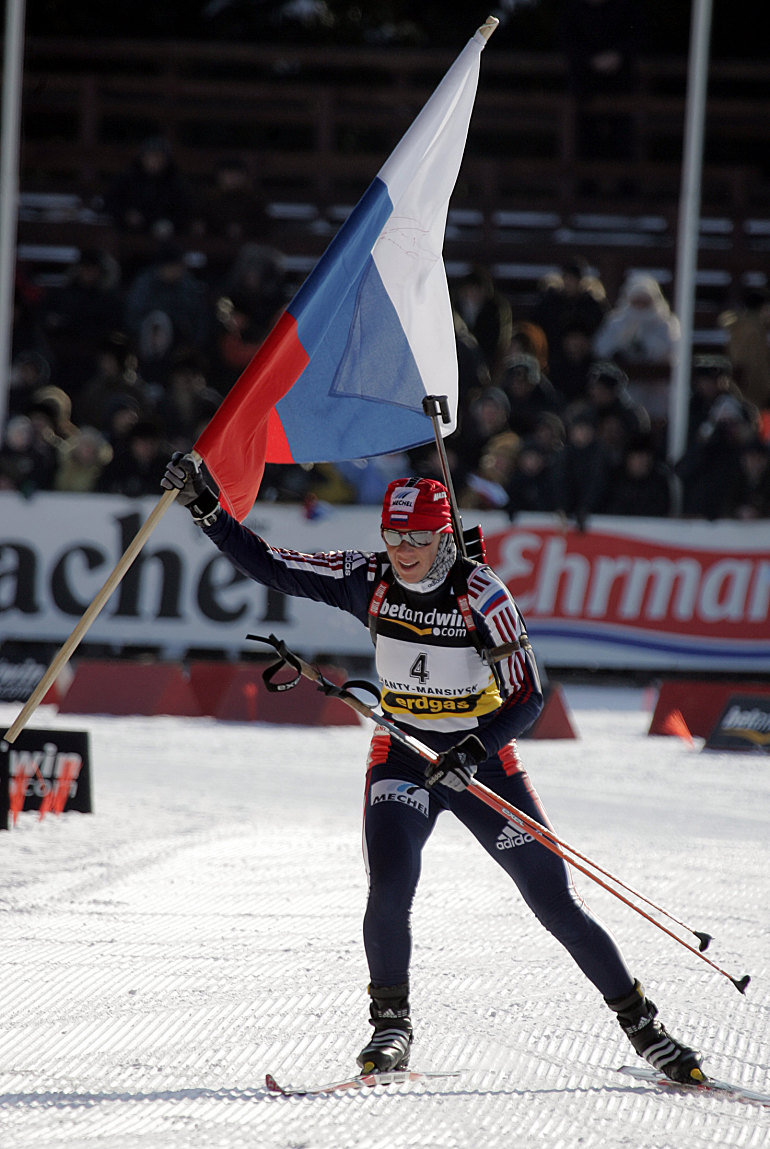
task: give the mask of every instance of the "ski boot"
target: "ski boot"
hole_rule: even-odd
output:
[[[631,994],[621,999],[605,1000],[609,1007],[617,1014],[619,1023],[638,1055],[643,1058],[658,1071],[663,1073],[674,1082],[685,1084],[696,1084],[707,1079],[701,1068],[699,1053],[679,1042],[668,1033],[664,1026],[655,1020],[658,1010],[654,1003],[645,997],[643,988],[637,979]]]
[[[374,1031],[371,1038],[358,1055],[357,1062],[363,1073],[385,1072],[407,1068],[412,1040],[412,1027],[409,1015],[409,987],[407,983],[390,987],[368,987],[371,999],[370,1016]]]

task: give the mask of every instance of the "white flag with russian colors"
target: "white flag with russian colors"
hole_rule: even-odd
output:
[[[357,459],[402,450],[431,440],[433,428],[421,405],[425,395],[447,395],[452,421],[443,428],[445,435],[454,430],[457,404],[457,362],[454,325],[442,253],[448,207],[462,161],[478,81],[481,52],[497,21],[492,18],[472,37],[380,171],[194,446],[219,486],[222,506],[242,520],[256,499],[265,462],[294,463]]]

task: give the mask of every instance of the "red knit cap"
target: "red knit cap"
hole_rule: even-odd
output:
[[[425,478],[403,478],[391,482],[386,490],[382,512],[382,527],[404,531],[411,530],[430,530],[443,532],[452,530],[450,501],[446,487],[436,480]]]

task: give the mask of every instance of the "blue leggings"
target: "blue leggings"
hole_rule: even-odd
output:
[[[457,793],[440,784],[428,791],[412,757],[397,743],[377,733],[373,739],[368,771],[364,821],[364,852],[369,880],[369,892],[363,930],[372,986],[397,985],[407,981],[411,952],[411,909],[420,874],[422,851],[442,810],[450,810],[515,882],[524,900],[543,926],[565,947],[586,976],[608,1000],[625,996],[632,991],[633,979],[611,934],[587,909],[574,890],[565,862],[539,843],[515,830],[503,817],[466,791]],[[547,827],[548,818],[525,772],[517,767],[507,774],[497,755],[480,766],[477,779],[514,806]],[[514,757],[506,747],[506,762]]]

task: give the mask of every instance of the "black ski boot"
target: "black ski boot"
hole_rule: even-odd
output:
[[[370,1016],[374,1031],[370,1040],[358,1055],[357,1062],[363,1073],[380,1072],[405,1069],[408,1065],[412,1036],[412,1027],[409,1015],[409,983],[389,987],[368,987],[371,999]]]
[[[643,988],[637,980],[631,993],[627,997],[613,1000],[605,999],[608,1005],[618,1016],[619,1023],[637,1053],[656,1069],[678,1083],[694,1084],[708,1080],[702,1070],[699,1053],[677,1041],[667,1031],[664,1026],[655,1020],[658,1010],[654,1003],[645,997]]]

